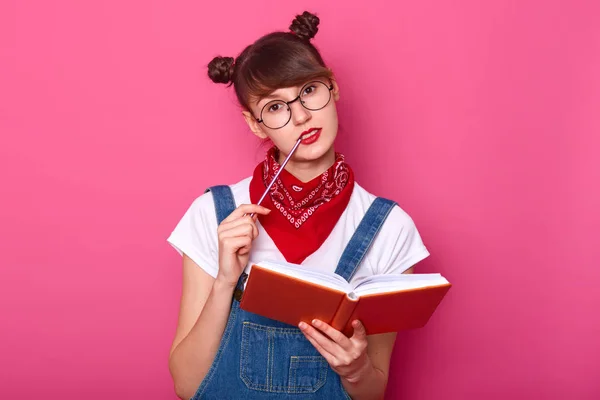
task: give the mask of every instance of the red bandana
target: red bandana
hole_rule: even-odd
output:
[[[354,185],[353,170],[345,163],[343,154],[336,153],[335,163],[324,173],[308,182],[302,182],[284,169],[274,183],[261,205],[272,210],[271,214],[258,216],[260,222],[285,258],[288,262],[300,264],[320,247],[330,234],[350,200]],[[256,204],[280,167],[276,157],[278,150],[274,147],[268,151],[264,161],[257,165],[250,186],[250,198],[252,203]]]

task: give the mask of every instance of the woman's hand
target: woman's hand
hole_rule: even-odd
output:
[[[257,218],[257,214],[267,215],[270,211],[268,208],[253,204],[243,204],[238,207],[226,218],[222,222],[218,228],[219,268],[217,279],[224,283],[231,286],[235,286],[247,263],[253,240],[258,236],[258,230],[255,223]],[[247,214],[256,214],[252,217]]]
[[[319,320],[313,320],[311,326],[303,322],[299,323],[299,327],[305,336],[327,361],[334,371],[349,382],[354,383],[360,381],[362,377],[367,375],[373,367],[367,353],[367,337],[365,327],[357,320],[353,321],[354,332],[352,337],[348,338],[344,334],[325,323]]]

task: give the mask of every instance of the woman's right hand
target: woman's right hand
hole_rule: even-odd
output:
[[[258,230],[255,223],[257,218],[257,214],[267,215],[271,210],[261,206],[253,204],[243,204],[238,207],[226,218],[222,222],[218,228],[219,268],[217,279],[224,283],[231,286],[235,286],[240,276],[248,263],[249,255],[253,240],[258,236]],[[254,214],[253,218],[249,214]]]

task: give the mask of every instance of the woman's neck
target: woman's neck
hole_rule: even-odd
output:
[[[332,166],[335,161],[335,151],[333,145],[323,156],[316,160],[304,161],[297,161],[290,159],[286,165],[285,170],[292,174],[296,178],[303,182],[308,182],[320,175]],[[285,159],[286,155],[279,152],[278,163],[281,164]]]

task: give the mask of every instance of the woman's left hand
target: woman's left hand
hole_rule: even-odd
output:
[[[305,336],[326,360],[335,372],[351,383],[355,383],[368,373],[372,365],[367,353],[367,336],[364,326],[357,320],[353,321],[352,325],[354,329],[353,336],[349,338],[339,331],[322,321],[318,320],[313,320],[311,326],[303,322],[299,323],[299,327]]]

